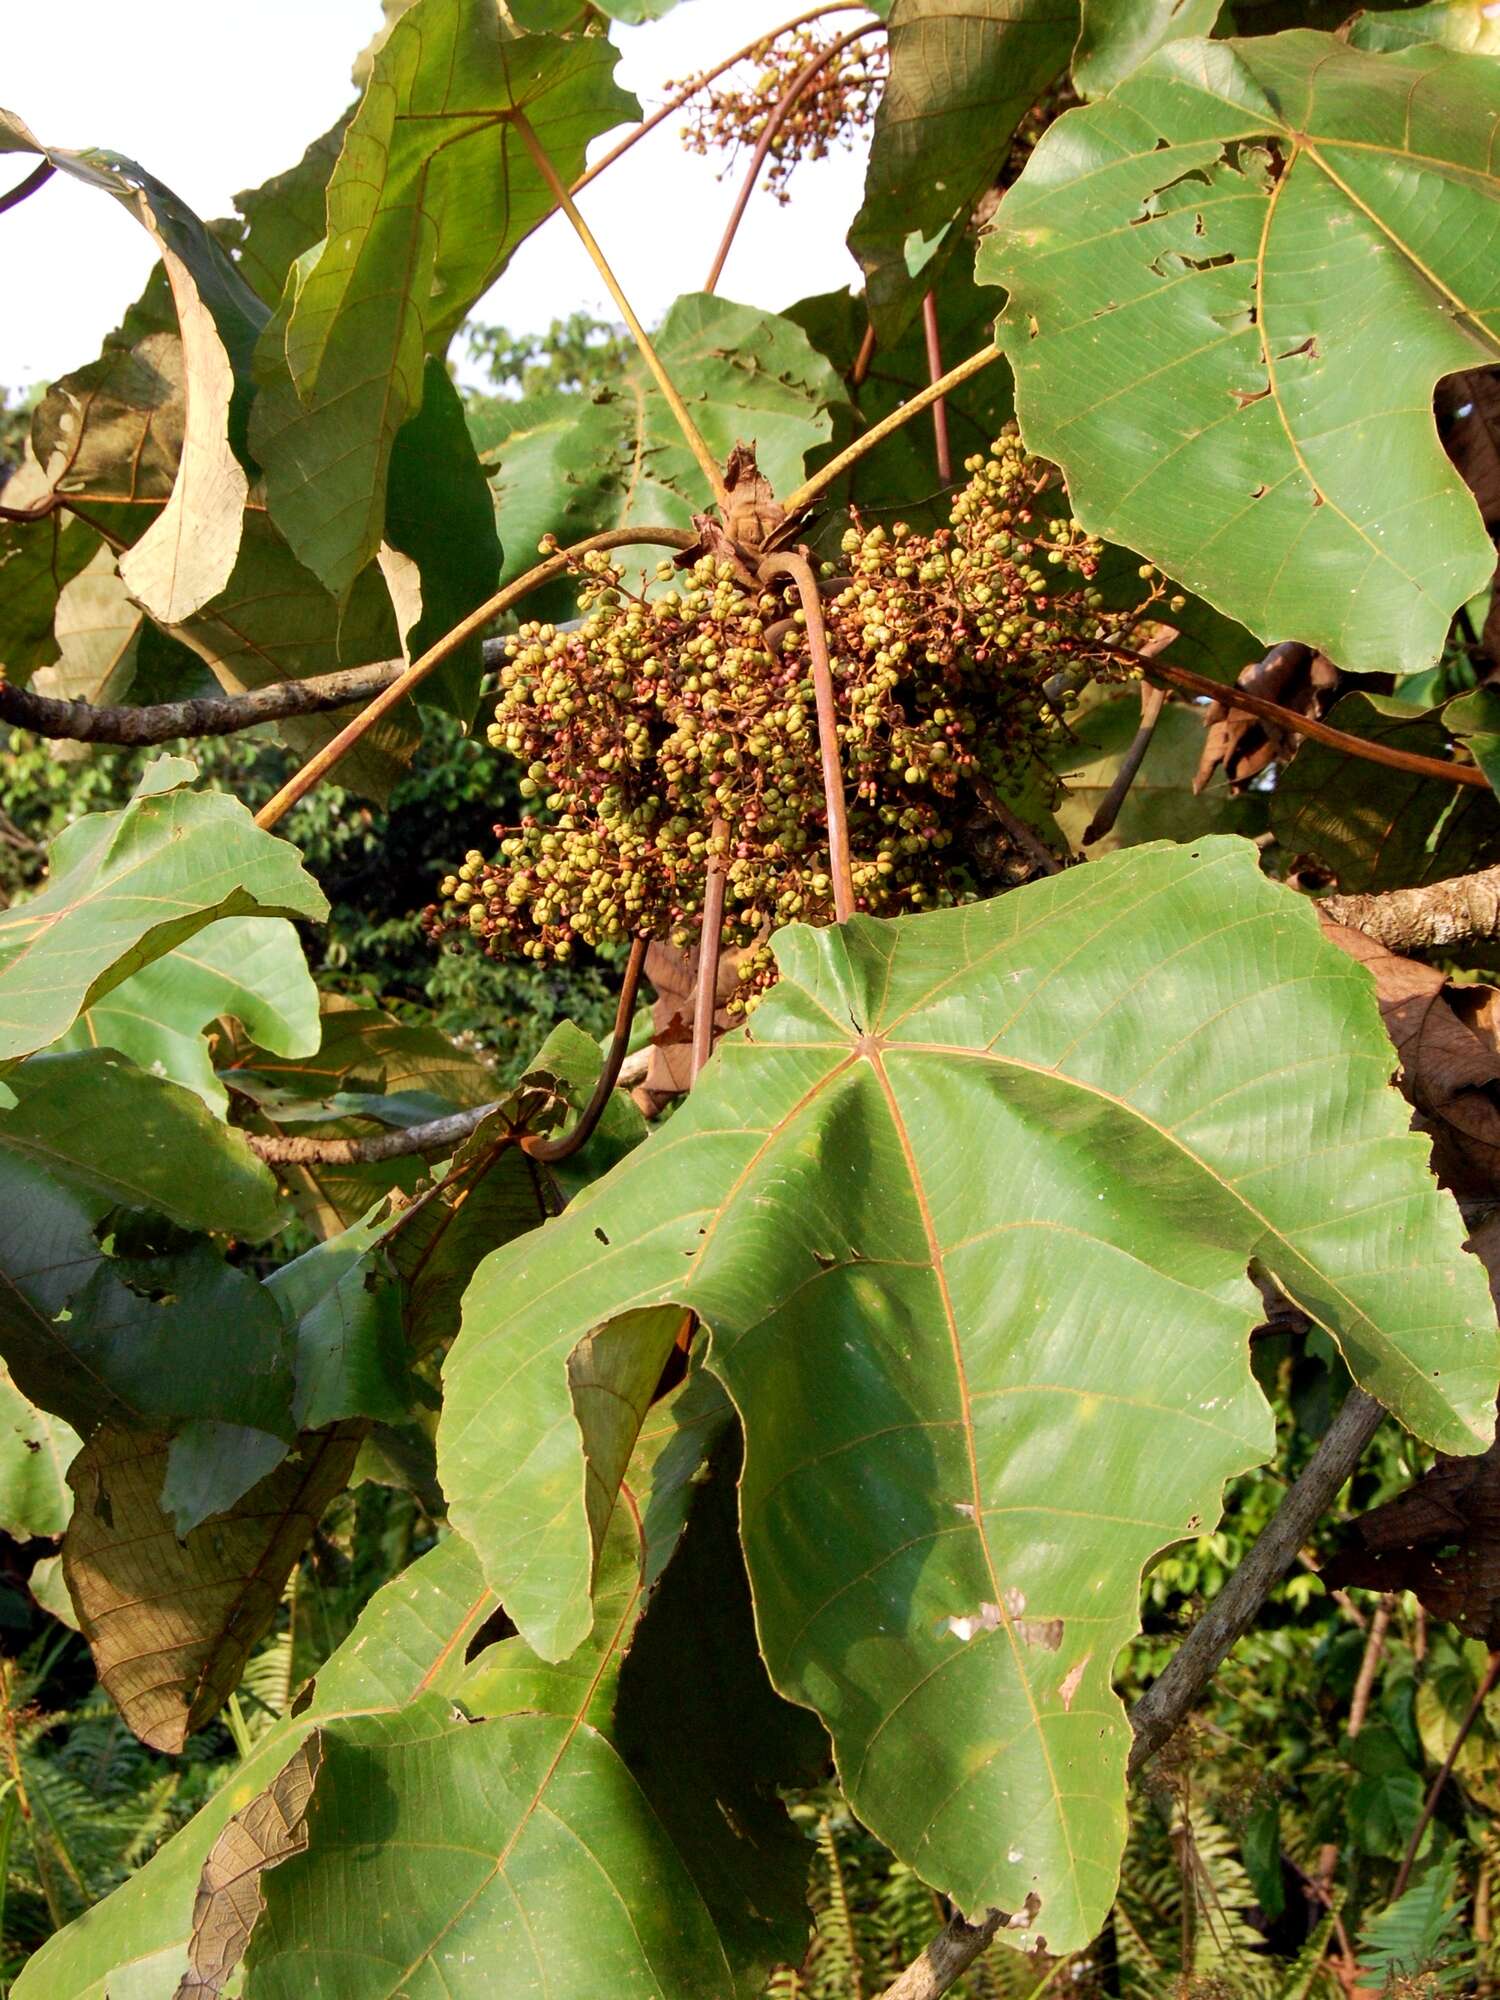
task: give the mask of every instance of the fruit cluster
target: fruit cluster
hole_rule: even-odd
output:
[[[580,621],[572,630],[528,623],[508,640],[490,743],[525,764],[520,790],[537,808],[506,829],[494,859],[471,851],[425,918],[434,937],[472,936],[488,952],[567,960],[579,945],[607,945],[643,933],[688,946],[696,940],[711,855],[726,863],[725,943],[747,949],[788,920],[830,921],[833,911],[817,724],[805,619],[791,586],[751,587],[731,563],[704,555],[683,575],[661,564],[656,595],[628,589],[623,573],[596,551],[580,563]],[[1101,551],[1071,519],[1048,512],[1044,497],[1052,476],[1009,434],[969,464],[946,526],[929,535],[855,522],[844,537],[842,565],[825,564],[821,590],[835,691],[857,908],[881,916],[966,900],[981,890],[962,831],[1057,725],[1043,683],[1121,634],[1092,585]],[[752,951],[745,980],[753,988],[767,962]]]
[[[722,149],[732,153],[758,145],[776,109],[801,74],[825,52],[832,51],[778,125],[768,145],[765,185],[783,204],[790,199],[787,184],[798,162],[826,157],[839,142],[847,145],[871,122],[887,79],[887,47],[884,37],[835,49],[835,40],[804,29],[769,41],[756,52],[760,72],[747,84],[729,80],[703,93],[695,102],[682,135],[687,149],[700,155]],[[869,35],[879,35],[878,25],[872,24]]]

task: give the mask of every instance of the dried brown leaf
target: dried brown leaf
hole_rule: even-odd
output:
[[[154,1749],[176,1754],[192,1732],[214,1716],[238,1683],[247,1655],[273,1622],[286,1580],[329,1501],[346,1485],[368,1424],[349,1421],[302,1437],[291,1455],[228,1512],[209,1519],[180,1541],[160,1501],[170,1442],[166,1436],[103,1425],[73,1462],[68,1475],[77,1503],[63,1543],[64,1574],[100,1679],[133,1732]]]
[[[1432,1136],[1434,1173],[1460,1199],[1500,1197],[1500,995],[1487,985],[1450,985],[1439,970],[1392,953],[1360,931],[1325,922],[1328,937],[1369,969],[1374,979],[1382,1017],[1401,1062],[1400,1086],[1417,1113],[1417,1127]]]
[[[1380,1591],[1413,1590],[1427,1611],[1492,1647],[1500,1644],[1500,1445],[1500,1440],[1480,1457],[1438,1457],[1434,1467],[1397,1498],[1362,1515],[1352,1525],[1357,1544],[1335,1556],[1321,1571],[1322,1579],[1329,1590],[1354,1586]],[[1493,1274],[1500,1232],[1492,1232],[1487,1261]],[[1470,1245],[1484,1254],[1485,1246],[1476,1238]]]
[[[1236,788],[1247,784],[1272,762],[1293,753],[1297,740],[1275,724],[1216,701],[1208,708],[1205,744],[1193,787],[1200,793],[1221,769]],[[1324,656],[1303,645],[1288,643],[1273,647],[1264,657],[1248,664],[1237,677],[1237,686],[1303,715],[1319,719],[1330,702],[1338,683],[1338,671]]]
[[[691,1082],[691,1029],[697,980],[698,953],[655,940],[649,946],[644,970],[657,995],[653,1008],[654,1036],[645,1077],[633,1096],[646,1117],[655,1116],[670,1099],[687,1091]],[[742,953],[730,949],[722,953],[717,967],[715,1029],[718,1034],[734,1025],[725,1006],[736,990]]]
[[[252,1929],[264,1906],[260,1876],[307,1845],[306,1815],[322,1756],[322,1738],[316,1731],[307,1738],[269,1785],[226,1823],[206,1857],[195,1898],[188,1965],[173,2000],[193,2000],[193,1996],[218,1996],[243,1955]]]

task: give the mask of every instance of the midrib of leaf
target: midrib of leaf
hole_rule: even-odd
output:
[[[1500,357],[1500,339],[1484,323],[1476,309],[1466,304],[1331,167],[1318,150],[1319,145],[1344,146],[1344,140],[1315,140],[1307,138],[1302,148],[1343,196],[1376,227],[1416,271],[1471,327],[1491,359]],[[1475,178],[1492,199],[1500,194],[1500,185],[1493,175],[1463,174],[1463,178]],[[1419,156],[1379,147],[1367,142],[1361,149],[1387,157],[1419,162]],[[1422,159],[1419,163],[1429,165],[1440,174],[1463,171],[1441,163]]]
[[[1071,1821],[1063,1806],[1063,1795],[1013,1622],[997,1572],[985,1523],[984,1493],[978,1465],[971,1394],[958,1326],[947,1280],[944,1249],[939,1240],[913,1147],[877,1044],[868,1057],[877,1079],[905,1161],[941,1302],[952,1355],[972,1497],[973,1525],[992,1590],[991,1600],[1000,1614],[1018,1682],[1024,1692],[1033,1731],[1044,1763],[1065,1848],[1075,1905],[1083,1906]],[[880,1732],[878,1728],[865,1746],[860,1765],[861,1775]],[[918,1682],[902,1700],[909,1700],[925,1682]],[[929,1832],[940,1811],[938,1807],[929,1823]],[[945,1661],[931,1671],[942,1672]],[[882,1728],[895,1710],[882,1720]],[[965,1783],[975,1774],[965,1773]]]
[[[1133,1118],[1170,1145],[1219,1188],[1257,1224],[1265,1240],[1273,1243],[1303,1272],[1311,1273],[1346,1306],[1353,1321],[1370,1334],[1381,1351],[1400,1365],[1409,1380],[1427,1387],[1427,1378],[1402,1351],[1386,1340],[1368,1314],[1327,1274],[1300,1250],[1229,1181],[1181,1139],[1173,1129],[1162,1125],[1127,1100],[1081,1078],[1053,1068],[995,1052],[952,1045],[904,1041],[896,1046],[904,1053],[986,1063],[1047,1078],[1090,1095]],[[1343,1349],[1341,1335],[1304,1299],[1295,1301]],[[1294,1283],[1279,1265],[1274,1275],[1290,1290]]]
[[[333,1426],[318,1442],[317,1451],[305,1462],[297,1490],[286,1507],[272,1516],[259,1516],[277,1523],[268,1537],[260,1559],[247,1575],[239,1580],[239,1589],[231,1607],[220,1620],[220,1646],[242,1611],[250,1586],[262,1579],[268,1563],[278,1545],[281,1529],[301,1508],[309,1486],[328,1451],[345,1442],[350,1425]],[[219,1656],[219,1647],[207,1650],[193,1685],[192,1699],[187,1703],[189,1718],[193,1716]],[[191,1641],[156,1651],[190,1651]],[[141,1658],[151,1656],[143,1654],[132,1657]]]
[[[521,1900],[505,1874],[505,1865],[535,1814],[542,1809],[545,1794],[579,1732],[601,1684],[631,1627],[640,1597],[646,1557],[646,1547],[643,1522],[635,1496],[627,1483],[621,1482],[620,1495],[630,1513],[638,1547],[637,1575],[607,1646],[603,1648],[596,1670],[582,1691],[559,1744],[489,1873],[478,1883],[413,1961],[401,1972],[391,1990],[393,1996],[401,1993],[410,1979],[425,1964],[430,1963],[437,1948],[495,1881],[505,1880],[518,1909],[525,1913]]]

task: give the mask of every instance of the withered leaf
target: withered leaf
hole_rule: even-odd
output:
[[[1353,1586],[1380,1591],[1412,1590],[1429,1613],[1492,1647],[1500,1644],[1500,1445],[1499,1441],[1481,1456],[1460,1458],[1440,1455],[1431,1470],[1395,1499],[1364,1514],[1352,1524],[1357,1544],[1336,1555],[1320,1573],[1329,1590]]]
[[[1216,701],[1208,708],[1205,742],[1193,790],[1201,792],[1221,769],[1235,788],[1246,785],[1271,763],[1292,753],[1296,741],[1276,724]],[[1305,716],[1319,719],[1331,702],[1338,683],[1338,670],[1321,654],[1294,642],[1274,646],[1264,657],[1248,664],[1236,677],[1237,686]]]
[[[691,1083],[691,1032],[698,971],[698,950],[687,951],[658,940],[648,947],[645,970],[657,996],[653,1006],[654,1035],[646,1076],[634,1094],[637,1104],[648,1117],[654,1115],[672,1098],[685,1092]],[[717,970],[715,1032],[720,1034],[733,1025],[725,1006],[736,990],[741,953],[731,950],[722,952]]]
[[[306,1814],[322,1757],[322,1737],[316,1730],[303,1742],[269,1785],[226,1823],[205,1859],[195,1899],[188,1965],[173,2000],[193,2000],[193,1996],[217,1996],[242,1957],[251,1932],[263,1906],[261,1875],[307,1846]]]
[[[273,1622],[285,1582],[328,1503],[347,1483],[368,1424],[353,1421],[302,1436],[290,1457],[252,1488],[234,1508],[205,1522],[180,1541],[160,1501],[170,1441],[165,1434],[102,1426],[75,1460],[68,1475],[77,1502],[62,1548],[65,1577],[100,1679],[133,1732],[153,1749],[176,1754],[192,1732],[213,1717],[238,1683],[247,1656]]]
[[[1449,985],[1441,971],[1393,953],[1358,930],[1324,922],[1327,935],[1372,972],[1383,1020],[1401,1062],[1400,1086],[1417,1113],[1417,1127],[1432,1136],[1434,1172],[1445,1187],[1461,1198],[1500,1197],[1500,1022],[1500,993],[1487,985]]]

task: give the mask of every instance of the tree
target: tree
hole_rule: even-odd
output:
[[[1385,1415],[1447,1463],[1423,1494],[1475,1494],[1458,1548],[1484,1536],[1500,1352],[1491,1294],[1495,1015],[1482,973],[1500,937],[1494,622],[1497,37],[1470,0],[1278,30],[1258,5],[897,1],[713,71],[708,129],[754,139],[744,198],[879,102],[855,247],[867,285],[774,315],[689,291],[648,336],[575,201],[641,131],[603,28],[667,5],[411,0],[360,63],[360,101],[298,164],[209,227],[135,162],[53,148],[4,115],[28,199],[60,172],[116,197],[159,246],[161,265],[97,360],[46,389],[0,506],[0,718],[50,741],[164,746],[276,727],[299,765],[253,812],[178,751],[146,763],[130,797],[60,831],[42,884],[0,915],[0,1346],[18,1411],[0,1469],[9,1529],[51,1536],[101,1683],[144,1745],[174,1755],[231,1700],[323,1513],[374,1461],[446,1521],[195,1816],[20,1975],[17,1998],[131,1992],[647,1994],[701,2000],[802,1991],[807,1846],[782,1801],[825,1780],[930,1901],[934,1934],[886,1992],[936,1997],[976,1968],[1128,1990],[1130,1781],[1169,1741],[1327,1515]],[[329,913],[286,816],[329,778],[374,801],[478,716],[516,806],[493,844],[434,853],[426,935],[448,953],[620,968],[608,1045],[564,1025],[512,1077],[420,1018],[317,989],[301,939]],[[1299,1980],[1453,1977],[1459,1874],[1431,1843],[1496,1674],[1455,1653],[1455,1720],[1426,1798],[1416,1721],[1362,1736],[1388,1606],[1357,1703],[1365,1853],[1395,1870],[1330,1913]],[[1277,1451],[1255,1333],[1269,1326],[1343,1393],[1273,1516],[1131,1711],[1114,1686],[1152,1564],[1218,1523],[1226,1489]],[[560,208],[586,245],[630,338],[574,320],[552,374],[497,336],[496,367],[521,393],[465,406],[444,365],[451,338],[530,232]],[[1189,1800],[1170,1831],[1182,1863],[1179,1976],[1203,1971],[1192,1898],[1274,1902],[1286,1863],[1273,1822],[1240,1866]],[[1481,1649],[1497,1642],[1492,1566],[1444,1546],[1429,1595]],[[658,994],[636,1101],[619,1086],[645,978]]]

